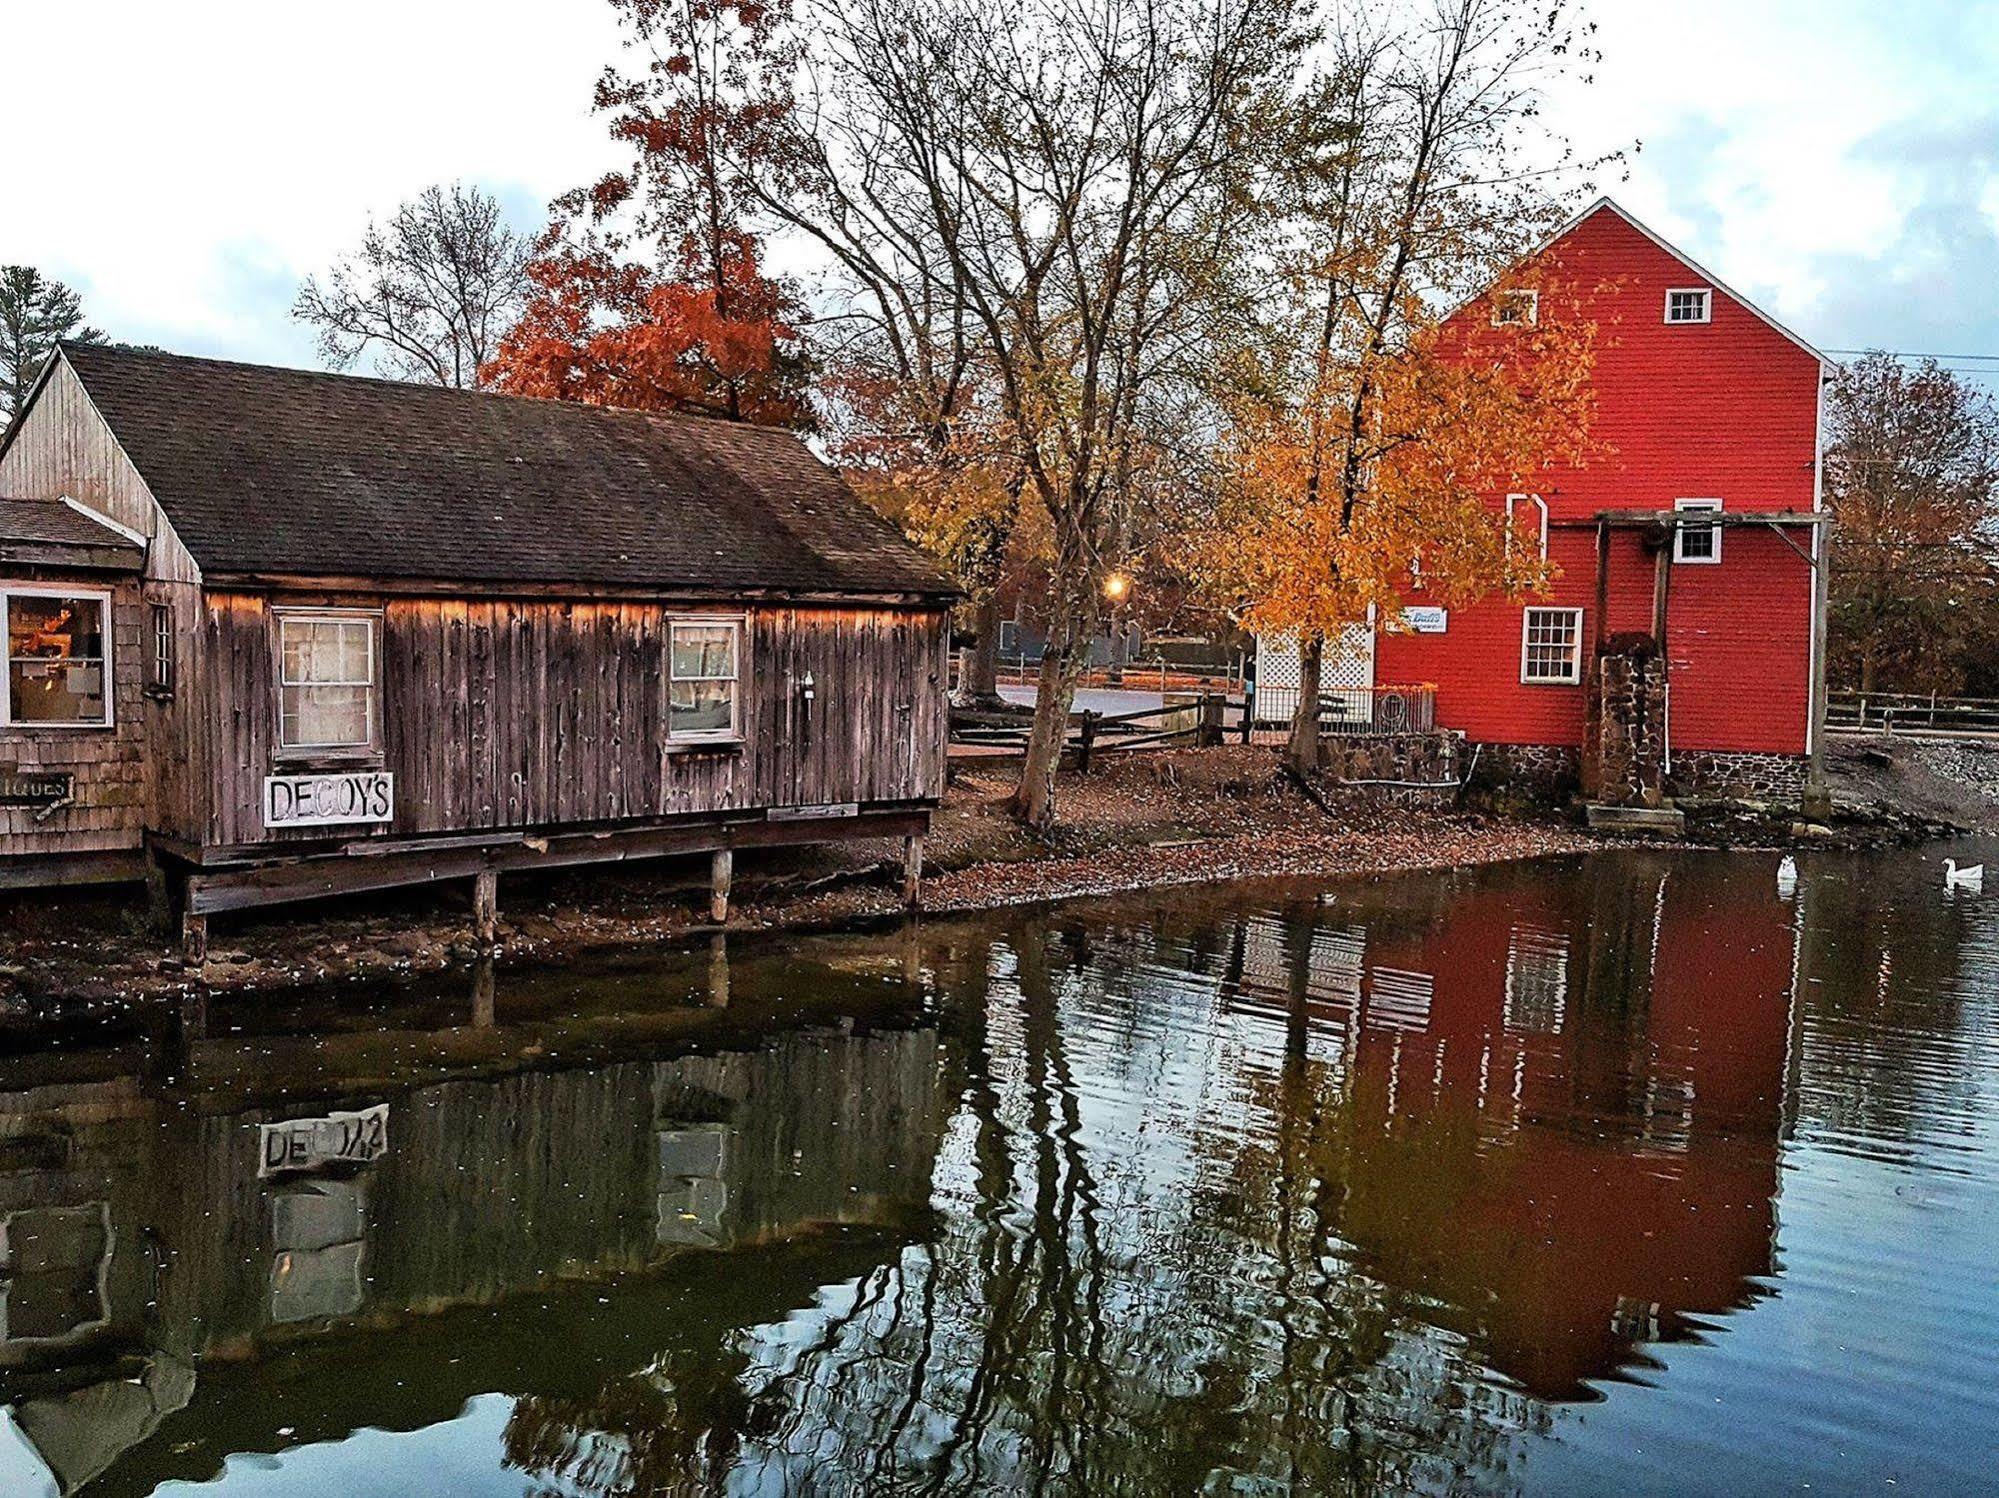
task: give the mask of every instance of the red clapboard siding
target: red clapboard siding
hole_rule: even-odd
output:
[[[1541,317],[1587,317],[1598,325],[1593,433],[1604,448],[1585,469],[1551,471],[1538,484],[1555,520],[1584,520],[1602,510],[1666,510],[1682,498],[1719,498],[1730,512],[1809,511],[1815,506],[1819,363],[1815,357],[1605,205],[1545,249],[1551,278],[1540,294]],[[1720,566],[1675,565],[1670,586],[1671,739],[1675,749],[1805,753],[1810,712],[1812,578],[1809,565],[1784,539],[1767,531],[1735,526],[1725,532]],[[1377,647],[1377,681],[1436,683],[1439,720],[1479,741],[1575,745],[1583,734],[1585,687],[1522,684],[1518,678],[1523,606],[1491,602],[1452,612],[1444,635],[1382,635]],[[1654,563],[1630,531],[1613,536],[1609,632],[1650,631]],[[1544,603],[1585,609],[1585,641],[1597,639],[1594,531],[1556,529],[1549,549],[1561,573]],[[1663,311],[1668,288],[1709,287],[1713,319],[1705,325],[1666,325]],[[1489,304],[1480,299],[1458,313],[1468,344],[1492,338]],[[1794,527],[1790,539],[1809,550],[1809,535]]]

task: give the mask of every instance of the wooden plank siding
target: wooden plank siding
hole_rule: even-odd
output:
[[[306,600],[210,590],[204,601],[200,651],[210,683],[203,693],[207,812],[200,840],[211,846],[612,824],[745,809],[935,801],[943,793],[947,617],[941,609],[746,606],[739,684],[740,745],[672,745],[666,736],[668,622],[679,610],[660,602],[342,597]],[[294,766],[279,755],[275,605],[298,603],[379,610],[380,767],[396,776],[396,816],[390,825],[265,831],[262,821],[262,779]],[[810,671],[818,693],[810,733],[801,718],[803,676]]]

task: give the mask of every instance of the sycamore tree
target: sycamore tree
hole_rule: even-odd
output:
[[[1106,583],[1125,569],[1151,532],[1160,496],[1173,492],[1166,446],[1192,390],[1205,387],[1213,352],[1244,319],[1243,279],[1232,276],[1254,221],[1256,189],[1276,142],[1266,124],[1285,109],[1310,24],[1293,0],[1040,0],[998,9],[975,0],[858,0],[814,9],[808,134],[817,148],[804,186],[781,194],[792,222],[824,244],[859,302],[897,307],[884,328],[922,321],[963,341],[991,389],[1004,434],[1005,474],[1046,530],[1049,636],[1016,806],[1029,825],[1045,827],[1056,818],[1056,769],[1078,680],[1104,609]]]
[[[743,172],[780,175],[797,55],[784,0],[612,0],[637,66],[607,68],[596,86],[595,108],[609,117],[612,137],[632,152],[628,166],[563,196],[526,269],[531,288],[525,313],[502,341],[485,374],[492,386],[514,393],[651,409],[692,409],[737,420],[809,426],[809,369],[799,328],[804,309],[795,289],[765,271],[764,228]]]
[[[1593,62],[1587,35],[1562,5],[1508,0],[1433,0],[1402,11],[1352,13],[1329,39],[1326,66],[1290,117],[1285,173],[1271,200],[1277,225],[1267,343],[1230,376],[1222,483],[1190,540],[1190,570],[1249,628],[1299,639],[1302,683],[1288,754],[1302,769],[1316,764],[1321,675],[1327,642],[1372,619],[1395,628],[1404,595],[1420,576],[1425,597],[1461,604],[1494,591],[1518,595],[1546,581],[1538,548],[1508,535],[1499,499],[1548,467],[1584,461],[1590,410],[1587,377],[1595,329],[1565,309],[1561,269],[1550,256],[1520,268],[1516,257],[1555,224],[1580,190],[1581,169],[1538,123],[1539,99],[1551,78]],[[1487,301],[1462,321],[1444,315],[1468,290],[1498,282],[1488,296],[1532,290],[1540,296],[1541,318],[1472,332]]]
[[[1829,391],[1826,497],[1834,522],[1830,592],[1830,649],[1835,675],[1862,690],[1961,691],[1968,674],[1989,676],[1999,641],[1990,604],[1999,588],[1999,406],[1986,394],[1930,360],[1910,364],[1878,350],[1843,366]]]

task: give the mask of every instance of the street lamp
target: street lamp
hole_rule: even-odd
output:
[[[1106,576],[1102,585],[1104,595],[1111,605],[1110,652],[1106,679],[1107,685],[1122,685],[1123,672],[1121,620],[1122,606],[1131,589],[1131,578],[1120,572],[1112,572]]]

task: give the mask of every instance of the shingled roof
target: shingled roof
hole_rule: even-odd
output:
[[[581,585],[668,591],[942,596],[954,591],[942,573],[790,432],[702,417],[625,411],[103,346],[65,346],[63,353],[204,573],[437,580],[473,584]]]

